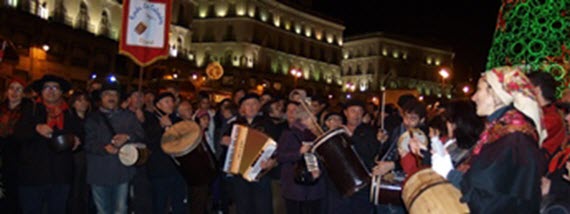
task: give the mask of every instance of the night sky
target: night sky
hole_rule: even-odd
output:
[[[491,43],[498,12],[501,2],[497,0],[459,0],[455,1],[445,0],[355,0],[348,1],[336,0],[314,0],[312,10],[342,21],[346,27],[345,36],[374,32],[382,32],[415,38],[445,47],[449,47],[456,53],[455,58],[453,76],[455,81],[467,81],[469,76],[477,78],[485,69],[486,59]]]

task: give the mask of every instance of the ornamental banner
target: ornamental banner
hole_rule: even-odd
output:
[[[119,44],[119,53],[128,56],[140,66],[146,66],[160,59],[168,58],[168,39],[170,23],[171,7],[171,0],[125,0],[123,4],[123,12],[120,41]]]

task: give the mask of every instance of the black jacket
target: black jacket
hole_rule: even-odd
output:
[[[151,150],[151,154],[147,163],[148,172],[150,177],[166,177],[180,174],[172,158],[163,151],[161,147],[161,138],[165,131],[161,125],[157,114],[153,113],[145,113],[145,121],[143,125],[144,130],[147,137],[147,147]],[[178,117],[171,116],[171,122],[174,124],[180,121]]]
[[[18,180],[21,185],[35,185],[58,184],[70,184],[72,180],[73,157],[71,151],[67,151],[56,153],[48,147],[50,139],[42,136],[36,132],[36,125],[41,124],[45,124],[47,120],[47,111],[45,106],[40,103],[30,103],[23,106],[22,120],[15,125],[14,137],[21,143],[20,148],[19,159]],[[64,117],[64,130],[69,131],[78,136],[80,135],[81,123],[72,114],[69,110],[63,111]]]

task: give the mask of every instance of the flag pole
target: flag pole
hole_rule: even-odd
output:
[[[138,89],[139,92],[142,92],[142,86],[143,78],[144,66],[139,66],[139,74]]]

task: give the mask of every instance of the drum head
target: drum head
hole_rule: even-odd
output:
[[[311,150],[312,153],[316,153],[317,148],[324,144],[331,138],[341,134],[347,134],[347,130],[346,129],[341,127],[342,128],[338,128],[330,130],[318,137],[314,142],[315,142]]]
[[[411,139],[410,132],[412,132],[413,137],[419,140],[422,145],[427,147],[428,141],[428,140],[424,132],[419,129],[410,129],[402,134],[399,139],[398,142],[398,149],[402,151],[409,152],[409,143]]]
[[[139,153],[137,148],[136,145],[127,144],[123,146],[122,146],[119,151],[119,159],[122,164],[126,166],[130,166],[134,165],[137,161],[139,157]]]
[[[202,132],[198,124],[192,121],[183,121],[177,123],[169,128],[163,135],[161,141],[161,147],[165,153],[177,157],[183,156],[194,150],[199,144],[202,137]]]

